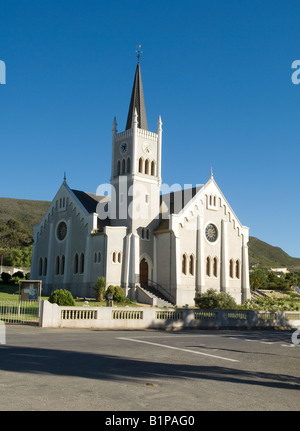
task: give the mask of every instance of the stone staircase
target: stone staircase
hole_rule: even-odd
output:
[[[145,292],[150,299],[152,303],[151,305],[155,305],[160,307],[162,306],[166,307],[170,307],[174,306],[164,295],[155,288],[151,286],[146,285],[142,285],[138,288]]]

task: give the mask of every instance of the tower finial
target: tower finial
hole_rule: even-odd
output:
[[[66,172],[64,172],[63,184],[64,183],[66,183]]]
[[[142,52],[141,49],[141,45],[137,45],[136,48],[137,46],[136,54],[137,52],[138,63],[139,63]]]
[[[213,177],[213,170],[211,166],[210,177],[211,180]]]

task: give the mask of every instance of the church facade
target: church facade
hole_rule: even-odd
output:
[[[113,123],[110,192],[109,198],[105,189],[98,188],[97,194],[71,189],[65,179],[40,223],[34,227],[34,240],[31,269],[31,279],[42,279],[43,296],[58,288],[69,289],[74,296],[94,297],[93,287],[100,276],[105,277],[107,285],[120,285],[129,298],[145,303],[156,295],[175,305],[193,305],[196,294],[212,288],[230,293],[239,304],[250,298],[248,252],[249,229],[240,223],[215,181],[212,172],[207,182],[203,185],[187,189],[171,191],[162,182],[161,170],[162,138],[162,122],[159,116],[156,133],[148,130],[140,66],[138,62],[136,70],[125,131],[118,132],[116,119]]]

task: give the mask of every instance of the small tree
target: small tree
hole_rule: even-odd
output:
[[[106,282],[105,277],[99,277],[94,287],[93,288],[96,294],[96,299],[98,302],[102,302],[103,300],[104,295],[106,287]]]
[[[205,293],[197,295],[195,299],[195,303],[199,308],[204,309],[233,309],[237,307],[236,301],[234,299],[230,294],[223,292],[218,293],[215,289],[208,289]]]
[[[51,293],[51,294],[48,300],[51,303],[55,303],[61,306],[73,306],[75,305],[75,301],[70,291],[63,289],[58,289]]]

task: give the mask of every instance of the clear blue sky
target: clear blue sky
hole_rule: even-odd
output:
[[[0,59],[6,63],[6,85],[0,85],[0,113],[1,173],[0,196],[25,199],[52,200],[61,184],[66,170],[69,187],[95,193],[98,185],[110,180],[111,152],[111,133],[113,117],[117,117],[119,131],[124,131],[136,64],[135,50],[137,44],[142,44],[141,66],[149,129],[155,132],[158,115],[163,117],[163,181],[168,184],[200,184],[208,181],[211,165],[217,183],[242,223],[250,228],[250,235],[282,248],[292,256],[300,257],[299,190],[300,86],[292,83],[292,62],[300,58],[300,2],[296,0],[138,0],[0,0]]]

